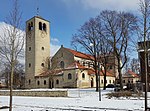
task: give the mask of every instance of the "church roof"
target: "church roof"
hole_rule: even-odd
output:
[[[78,62],[74,61],[76,62],[74,62],[65,69],[69,69],[72,68],[79,69],[88,69],[86,67],[82,65]]]
[[[91,68],[89,69],[88,70],[88,74],[91,75],[95,75],[95,70]],[[114,77],[115,76],[111,73],[107,71],[106,74],[106,76]],[[101,70],[99,74],[100,76],[104,76],[103,72]]]
[[[26,21],[26,22],[29,21],[34,18],[38,18],[48,22],[51,22],[45,19],[40,16],[35,16],[33,17]]]
[[[135,73],[130,70],[128,70],[123,76],[123,77],[128,78],[139,78],[139,75]]]
[[[94,57],[92,55],[83,53],[78,51],[73,50],[68,48],[64,48],[66,49],[74,55],[74,56],[79,57],[85,59],[94,60]]]

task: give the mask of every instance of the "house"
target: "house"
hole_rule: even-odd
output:
[[[139,82],[140,78],[139,74],[137,74],[133,72],[130,70],[128,70],[123,76],[123,84],[126,85],[129,83],[130,84],[137,84],[135,83]]]

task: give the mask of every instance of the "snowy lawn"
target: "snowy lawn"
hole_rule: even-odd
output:
[[[99,93],[94,91],[96,90],[94,89],[68,89],[68,96],[70,97],[32,97],[14,96],[13,99],[13,111],[144,111],[144,99],[142,98],[123,98],[115,99],[117,98],[108,99],[105,94],[110,92],[113,90],[109,89],[105,91],[102,90],[101,93],[102,97],[102,101],[99,101]],[[5,96],[0,96],[0,106],[8,106],[9,102],[9,97]],[[0,111],[8,111],[8,109],[4,109]],[[148,104],[150,102],[149,100]]]

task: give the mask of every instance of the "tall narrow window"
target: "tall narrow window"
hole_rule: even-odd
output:
[[[31,47],[29,47],[29,51],[31,51]]]
[[[31,81],[29,78],[29,86],[31,82]]]
[[[57,84],[59,84],[59,80],[57,78],[56,83]]]
[[[29,67],[31,67],[31,63],[29,63]]]
[[[64,61],[61,61],[60,63],[60,67],[63,68],[64,68],[64,64],[65,66]]]
[[[30,29],[33,30],[33,22],[31,22],[31,25]]]
[[[46,80],[44,80],[44,85],[46,85]]]
[[[46,24],[44,22],[43,27],[43,29],[46,33]]]
[[[43,50],[44,50],[44,47],[40,48]]]
[[[37,85],[40,85],[40,81],[37,81]]]
[[[29,22],[28,27],[28,31],[32,30],[31,29],[31,26]]]
[[[87,63],[83,62],[83,66],[85,66],[85,64]]]
[[[41,66],[44,67],[44,63],[42,63]]]
[[[70,72],[68,75],[68,79],[72,79],[72,76]]]
[[[82,74],[82,78],[84,81],[85,77],[85,74],[83,72]]]
[[[43,23],[39,22],[39,30],[42,30],[42,24]]]

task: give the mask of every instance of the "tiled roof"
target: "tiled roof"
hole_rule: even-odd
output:
[[[71,52],[74,56],[86,59],[93,60],[94,60],[94,57],[88,54],[87,54],[80,52],[67,48],[64,48]]]
[[[58,75],[64,72],[62,71],[64,70],[60,69],[58,70],[52,70],[46,71],[36,76],[37,77],[46,77],[52,75]]]
[[[95,70],[90,68],[88,71],[89,76],[90,75],[94,74],[95,76]],[[106,76],[114,77],[115,76],[111,73],[107,71],[106,74]],[[101,76],[105,75],[101,72],[103,71],[100,71],[100,76]]]
[[[128,70],[127,73],[124,74],[123,77],[130,77],[135,78],[139,78],[139,75],[135,73],[130,70]]]
[[[80,63],[75,61],[73,64],[69,65],[66,69],[74,68],[81,69],[86,69],[86,67],[80,64]]]

